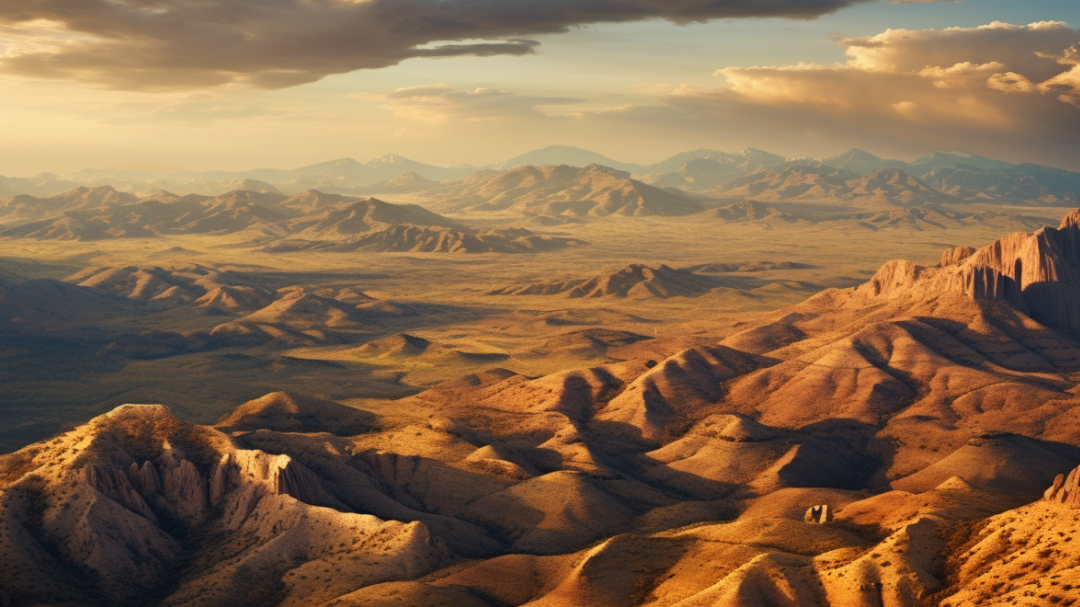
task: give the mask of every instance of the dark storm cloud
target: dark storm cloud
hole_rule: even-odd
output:
[[[98,82],[121,88],[168,88],[246,82],[265,88],[280,88],[314,81],[330,74],[390,66],[409,58],[473,55],[520,55],[534,53],[538,43],[521,37],[560,32],[579,25],[661,19],[682,23],[722,18],[763,17],[813,18],[865,0],[253,0],[0,0],[0,70],[28,76]]]

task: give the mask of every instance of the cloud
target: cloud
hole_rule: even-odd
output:
[[[868,71],[898,73],[914,73],[929,67],[947,68],[964,62],[974,64],[1001,63],[1020,73],[1039,79],[1047,78],[1060,71],[1056,56],[1078,41],[1078,33],[1063,22],[1048,21],[1022,25],[997,22],[972,28],[953,27],[942,29],[915,30],[891,29],[873,36],[837,39],[839,43],[847,47],[845,53],[850,58],[847,65]]]
[[[1012,72],[1005,72],[992,74],[987,80],[987,84],[991,89],[1009,93],[1033,93],[1038,91],[1038,87],[1023,75]]]
[[[861,132],[865,137],[878,136],[938,142],[1005,141],[1075,140],[1080,130],[1080,33],[1060,21],[1015,25],[996,22],[980,27],[913,31],[898,29],[867,37],[838,39],[846,48],[847,62],[830,65],[804,64],[722,68],[716,73],[726,78],[727,87],[716,89],[681,87],[669,90],[664,99],[670,106],[713,116],[771,116],[774,124],[816,124],[816,131]]]
[[[581,100],[568,98],[523,96],[503,90],[487,88],[477,88],[470,90],[458,89],[442,83],[401,88],[387,94],[356,93],[348,96],[353,99],[377,102],[380,106],[391,111],[399,119],[430,124],[491,122],[507,120],[540,119],[550,117],[538,107],[576,103]]]
[[[1080,44],[1076,44],[1064,51],[1061,56],[1056,58],[1059,64],[1071,66],[1069,70],[1058,74],[1051,78],[1039,84],[1037,88],[1040,92],[1056,94],[1059,100],[1080,107]]]
[[[522,55],[535,52],[538,43],[527,36],[564,32],[577,25],[659,19],[682,23],[722,18],[759,17],[814,18],[866,0],[37,0],[0,3],[0,71],[27,76],[101,83],[117,88],[140,89],[201,87],[241,82],[263,88],[281,88],[315,81],[327,75],[390,66],[410,58],[473,55]]]
[[[1039,162],[1080,171],[1080,33],[1063,23],[1047,22],[1019,26],[999,23],[978,27],[915,31],[891,29],[875,36],[836,39],[845,46],[848,61],[827,65],[800,63],[767,66],[725,67],[716,72],[726,80],[726,86],[710,88],[683,85],[652,88],[658,102],[578,112],[580,132],[629,133],[690,146],[771,147],[790,155],[831,155],[853,146],[904,157],[914,157],[936,150],[959,150],[1021,162]]]
[[[407,125],[441,125],[441,133],[457,125],[486,142],[506,132],[503,123],[512,125],[515,133],[527,132],[551,142],[572,140],[588,147],[589,141],[637,147],[634,141],[652,140],[691,146],[771,146],[801,154],[830,154],[848,147],[868,147],[888,154],[921,155],[935,149],[959,150],[1076,168],[1080,154],[1080,33],[1061,22],[1042,22],[1026,25],[995,23],[979,27],[913,31],[894,28],[873,36],[836,39],[846,51],[847,61],[829,65],[805,63],[723,68],[716,72],[727,81],[724,87],[640,85],[634,96],[653,95],[656,102],[621,103],[614,107],[595,109],[600,99],[580,100],[529,96],[492,88],[465,89],[443,84],[404,88],[385,94],[356,94],[353,98],[373,102],[394,113],[400,132],[429,137],[435,128],[408,129]]]

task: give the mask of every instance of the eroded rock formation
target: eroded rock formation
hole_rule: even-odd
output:
[[[805,522],[819,524],[823,524],[833,520],[833,512],[828,505],[819,505],[809,508],[804,516]]]
[[[445,560],[447,552],[423,524],[388,521],[354,511],[331,494],[318,476],[288,455],[238,448],[228,436],[209,427],[186,424],[160,405],[124,405],[30,452],[20,467],[4,466],[5,478],[0,484],[0,584],[16,604],[136,604],[169,588],[161,605],[227,605],[242,595],[259,604],[324,602],[367,584],[420,576]],[[310,573],[332,565],[342,574],[331,580],[320,580]]]
[[[1031,234],[1018,232],[1000,239],[989,245],[973,251],[968,247],[958,247],[945,252],[938,267],[925,267],[906,261],[894,261],[883,266],[867,284],[858,289],[862,295],[871,297],[927,299],[944,293],[962,294],[975,299],[1006,301],[1038,321],[1059,329],[1080,330],[1080,209],[1065,217],[1058,228],[1044,227]]]
[[[1067,505],[1073,508],[1080,508],[1080,467],[1069,472],[1067,476],[1063,474],[1058,474],[1055,478],[1053,484],[1048,488],[1044,494],[1044,500]]]

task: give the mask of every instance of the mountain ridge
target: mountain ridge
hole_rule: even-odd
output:
[[[430,192],[426,196],[433,206],[461,211],[484,212],[514,212],[529,216],[669,216],[688,215],[703,210],[699,203],[680,192],[654,187],[633,179],[627,172],[595,164],[580,168],[565,165],[525,166],[500,173],[480,173],[460,183]]]
[[[339,194],[410,193],[437,188],[439,183],[464,179],[485,171],[505,171],[528,165],[565,165],[581,167],[598,164],[625,171],[648,183],[694,191],[709,188],[792,159],[749,147],[734,153],[705,148],[685,151],[651,164],[623,162],[582,148],[554,145],[521,154],[504,162],[481,166],[439,167],[390,153],[363,163],[348,157],[287,169],[260,168],[243,171],[185,171],[162,173],[121,170],[85,169],[63,177],[48,172],[29,178],[0,177],[0,196],[17,194],[52,195],[82,185],[97,186],[110,184],[120,189],[148,193],[163,188],[187,194],[217,195],[231,189],[279,190],[291,195],[313,188]],[[1014,164],[962,152],[934,152],[910,162],[883,158],[854,147],[841,154],[825,158],[821,163],[864,176],[879,168],[899,169],[926,181],[946,193],[972,200],[1015,202],[1070,206],[1077,202],[1080,189],[1080,173],[1028,163]]]

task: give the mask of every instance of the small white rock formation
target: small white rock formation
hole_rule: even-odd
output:
[[[823,524],[833,520],[833,510],[827,505],[817,505],[808,509],[804,517],[805,522],[816,524]]]

